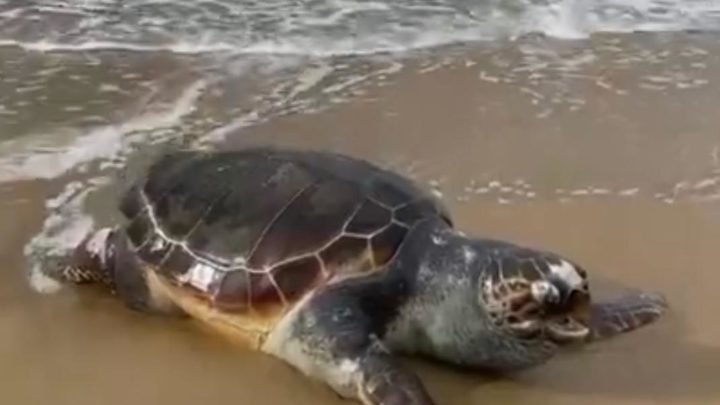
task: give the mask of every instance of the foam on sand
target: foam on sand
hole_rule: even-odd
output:
[[[31,267],[28,277],[31,287],[36,291],[42,293],[55,293],[61,288],[61,284],[43,274],[43,266],[53,265],[52,259],[65,257],[92,229],[94,225],[94,219],[83,211],[83,205],[87,196],[98,187],[106,183],[107,179],[96,179],[89,182],[72,182],[67,184],[61,193],[45,202],[46,209],[49,213],[44,222],[41,231],[31,239],[24,249],[24,253],[30,262]]]
[[[8,141],[4,144],[0,144],[0,150],[14,150],[8,155],[0,157],[0,183],[34,179],[49,179],[58,177],[83,164],[101,158],[108,159],[117,157],[125,152],[128,146],[133,143],[136,134],[171,126],[177,123],[180,119],[194,110],[196,102],[206,85],[205,81],[201,80],[189,85],[169,108],[159,111],[152,111],[141,114],[119,124],[101,126],[72,138],[68,145],[52,145],[49,140],[69,137],[55,134],[33,138],[23,144],[18,145],[18,141]]]

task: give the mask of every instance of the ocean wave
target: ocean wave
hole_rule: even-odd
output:
[[[81,3],[29,0],[25,6],[0,12],[0,21],[12,27],[33,26],[34,30],[0,29],[0,46],[14,46],[40,52],[61,51],[123,50],[145,52],[165,51],[186,54],[214,53],[304,55],[323,57],[398,52],[461,42],[506,39],[533,33],[564,39],[583,39],[600,32],[674,31],[695,30],[716,31],[720,29],[720,2],[709,0],[525,0],[510,1],[490,0],[469,3],[461,0],[387,1],[334,0],[325,2],[278,0],[263,2],[248,0],[181,1],[137,0],[116,1],[88,0]],[[54,24],[58,15],[75,14],[74,21]],[[0,0],[0,11],[8,0]],[[37,20],[48,21],[38,26]]]

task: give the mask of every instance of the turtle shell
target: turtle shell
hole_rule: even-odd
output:
[[[410,228],[423,218],[440,217],[451,223],[448,211],[438,200],[406,178],[363,161],[337,154],[307,151],[258,148],[223,152],[179,152],[166,155],[153,164],[145,176],[126,192],[120,203],[120,210],[129,220],[125,230],[139,257],[156,274],[180,287],[182,291],[192,292],[223,312],[245,311],[282,303],[285,308],[309,291],[344,275],[375,271],[392,258]]]

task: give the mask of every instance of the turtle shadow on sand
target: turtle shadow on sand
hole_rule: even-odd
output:
[[[693,341],[687,337],[689,328],[682,309],[674,306],[669,298],[670,308],[656,323],[631,333],[581,347],[565,348],[546,364],[526,370],[504,374],[462,369],[423,359],[407,359],[408,364],[418,370],[430,388],[438,397],[463,398],[459,401],[450,399],[449,403],[467,403],[467,398],[498,391],[493,385],[502,386],[501,391],[509,387],[514,393],[511,397],[524,398],[528,395],[536,396],[542,392],[550,397],[568,395],[572,397],[589,396],[602,400],[650,400],[654,402],[701,401],[711,402],[720,396],[720,387],[717,383],[717,377],[720,373],[720,348]]]
[[[618,398],[651,399],[655,401],[700,400],[710,401],[720,396],[720,385],[716,384],[720,370],[720,347],[714,347],[687,339],[688,327],[681,308],[673,308],[671,299],[670,309],[656,324],[631,334],[562,353],[552,362],[518,376],[522,383],[546,391],[580,395],[587,394],[603,398]]]

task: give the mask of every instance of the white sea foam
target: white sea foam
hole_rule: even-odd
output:
[[[581,0],[559,0],[561,1],[552,2],[542,7],[537,7],[535,12],[531,14],[530,20],[534,20],[534,24],[529,21],[530,31],[534,31],[541,32],[551,37],[567,39],[580,39],[587,38],[594,28],[589,20],[592,16],[591,11],[591,5],[589,1]]]
[[[253,110],[235,119],[230,123],[220,127],[204,135],[196,140],[193,146],[199,149],[206,148],[215,143],[222,141],[229,135],[233,133],[258,122],[261,116],[258,110]]]
[[[193,54],[237,51],[236,47],[230,44],[220,42],[216,43],[200,43],[185,42],[162,44],[156,45],[118,42],[112,41],[97,41],[93,40],[71,43],[54,42],[49,40],[29,41],[9,40],[0,40],[0,46],[13,47],[18,47],[29,51],[46,52],[56,52],[118,50],[122,51],[151,52],[167,51],[179,54]]]
[[[306,112],[311,110],[306,104],[312,101],[312,97],[303,99],[304,94],[315,90],[319,93],[326,94],[331,94],[336,98],[341,93],[375,77],[379,77],[395,73],[401,69],[403,64],[391,61],[387,66],[378,68],[371,73],[338,75],[329,83],[324,83],[332,74],[337,72],[336,67],[326,63],[322,63],[302,70],[289,80],[283,81],[264,97],[257,101],[255,109],[242,114],[225,124],[199,136],[193,143],[193,147],[200,148],[206,148],[214,144],[221,142],[229,136],[251,125],[255,125],[273,117],[277,113],[299,105]]]
[[[326,56],[395,52],[466,41],[493,40],[534,33],[565,39],[583,39],[596,32],[677,31],[691,29],[716,31],[720,29],[720,2],[715,0],[521,0],[510,2],[498,0],[471,2],[456,0],[388,0],[376,1],[354,0],[331,0],[322,2],[279,0],[268,2],[245,0],[184,1],[126,0],[120,8],[103,0],[88,0],[81,2],[41,2],[29,0],[26,8],[15,8],[0,15],[0,20],[20,22],[60,13],[78,15],[74,24],[47,25],[29,38],[0,37],[0,45],[16,46],[35,51],[64,51],[123,50],[148,52],[165,51],[187,54],[218,52]],[[1,6],[9,0],[0,0]]]
[[[31,239],[24,249],[24,254],[30,261],[29,281],[32,288],[38,292],[45,293],[52,293],[60,290],[60,284],[44,275],[42,267],[50,264],[47,259],[55,257],[63,257],[73,248],[92,230],[94,223],[93,219],[83,211],[83,205],[86,197],[95,189],[107,181],[104,179],[96,179],[86,183],[80,182],[69,182],[58,195],[46,201],[46,208],[49,213],[45,220],[41,231]]]
[[[169,108],[159,111],[150,111],[115,125],[102,126],[75,137],[66,145],[49,145],[50,140],[60,138],[67,139],[68,135],[59,137],[55,134],[32,138],[18,146],[18,141],[7,142],[0,145],[0,150],[14,150],[10,155],[0,157],[0,183],[5,182],[42,178],[48,179],[60,176],[84,163],[103,158],[113,158],[122,154],[135,139],[132,135],[174,125],[184,116],[194,110],[195,102],[205,87],[205,81],[200,80],[187,87]],[[153,139],[146,139],[148,143]]]

